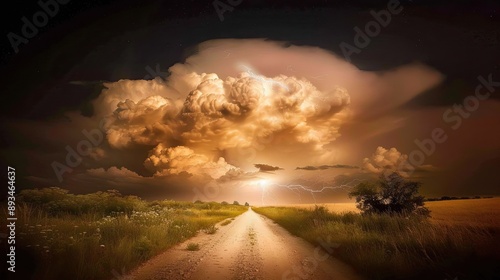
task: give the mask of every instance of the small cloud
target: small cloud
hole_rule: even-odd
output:
[[[297,167],[296,170],[307,170],[311,171],[316,170],[335,169],[359,169],[359,167],[358,166],[354,166],[341,164],[338,164],[334,165],[329,165],[313,166]]]
[[[98,161],[106,157],[106,151],[104,149],[97,147],[93,149],[90,152],[89,156],[96,161]]]
[[[252,180],[258,177],[255,175],[259,172],[244,172],[243,170],[239,169],[231,169],[224,175],[217,179],[217,182],[221,183],[233,181],[241,181]]]
[[[265,164],[254,164],[255,167],[259,169],[259,172],[270,172],[279,170],[283,170],[284,169],[277,166],[273,166]]]
[[[363,159],[364,169],[372,173],[376,174],[380,174],[384,172],[399,172],[403,176],[407,177],[410,170],[407,162],[408,156],[400,152],[395,148],[386,149],[386,148],[379,146],[371,157]]]
[[[107,170],[103,168],[89,169],[85,172],[88,174],[94,177],[109,177],[107,176],[122,178],[141,178],[141,176],[125,167],[120,167],[112,166],[107,169]]]
[[[408,155],[400,153],[396,148],[387,149],[383,147],[378,147],[373,155],[369,158],[365,158],[363,161],[364,165],[364,169],[370,172],[375,174],[379,174],[387,172],[396,172],[400,173],[403,177],[408,177],[415,173],[425,173],[438,171],[439,169],[434,166],[430,165],[421,165],[415,166],[411,165],[408,161]]]

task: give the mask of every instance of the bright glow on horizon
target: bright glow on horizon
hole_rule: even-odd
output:
[[[267,180],[262,179],[264,180],[259,180],[257,184],[263,188],[264,188],[269,185],[269,181]]]
[[[252,185],[260,187],[263,190],[261,191],[265,191],[267,187],[268,186],[270,185],[270,181],[265,179],[261,179],[259,180],[254,181],[253,180]]]

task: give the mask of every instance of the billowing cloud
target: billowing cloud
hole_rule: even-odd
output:
[[[213,178],[218,178],[235,167],[229,164],[221,157],[213,161],[211,152],[259,145],[265,139],[279,139],[287,148],[304,146],[311,150],[320,152],[323,146],[335,140],[339,135],[338,130],[348,115],[349,96],[345,89],[335,87],[328,91],[320,91],[307,80],[282,75],[272,78],[242,73],[237,77],[229,77],[222,81],[216,74],[188,75],[201,83],[195,89],[188,93],[183,102],[159,95],[159,90],[153,91],[151,97],[140,91],[139,98],[128,99],[132,95],[124,94],[127,99],[121,101],[116,100],[117,93],[106,91],[102,94],[107,97],[101,99],[106,105],[115,101],[117,108],[104,120],[108,143],[115,148],[125,148],[137,145],[156,147],[150,153],[144,164],[157,175],[176,174],[183,172],[194,174],[207,174]]]
[[[129,147],[132,143],[143,145],[154,145],[171,141],[176,137],[175,131],[179,124],[176,119],[178,112],[177,106],[170,100],[161,96],[154,95],[135,102],[129,99],[119,102],[116,109],[111,116],[106,119],[107,137],[109,143],[112,147],[119,148]]]
[[[157,176],[186,173],[197,175],[207,174],[213,179],[218,179],[232,169],[236,169],[235,167],[227,163],[224,158],[220,157],[216,161],[212,161],[206,156],[202,154],[197,154],[189,148],[183,146],[171,147],[167,147],[162,144],[158,144],[150,153],[145,162],[145,166],[150,169],[155,171]]]
[[[122,148],[133,144],[154,145],[165,143],[172,145],[180,141],[183,145],[199,146],[222,150],[230,148],[252,146],[261,139],[287,131],[290,143],[301,143],[314,145],[318,149],[339,137],[338,129],[348,114],[347,106],[350,102],[349,96],[344,89],[334,88],[326,92],[321,92],[305,79],[297,79],[293,77],[279,76],[274,78],[252,77],[247,73],[241,73],[238,78],[230,77],[222,81],[216,74],[203,75],[210,78],[202,81],[195,89],[189,93],[183,102],[176,102],[169,98],[157,95],[149,96],[136,101],[128,99],[117,103],[117,109],[106,119],[107,137],[109,142],[113,147]]]
[[[379,146],[376,150],[374,154],[369,158],[365,158],[363,161],[364,167],[367,171],[378,174],[385,172],[398,172],[403,175],[406,175],[407,167],[407,163],[408,155],[402,154],[395,148],[386,149],[386,148]]]

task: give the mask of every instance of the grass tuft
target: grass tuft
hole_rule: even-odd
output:
[[[186,248],[189,251],[198,251],[200,249],[200,245],[197,243],[189,243]]]
[[[218,228],[214,225],[212,225],[208,226],[209,227],[203,229],[203,231],[207,234],[215,234],[217,232]]]

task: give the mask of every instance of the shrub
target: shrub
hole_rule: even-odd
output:
[[[212,225],[202,230],[204,231],[204,232],[208,234],[215,234],[218,229],[215,225]]]
[[[418,194],[419,182],[408,181],[395,172],[387,176],[381,175],[379,183],[369,182],[364,182],[357,185],[349,194],[350,197],[356,197],[357,208],[366,214],[377,213],[396,213],[409,214],[413,213],[425,216],[429,216],[430,211],[424,207],[424,197]]]

